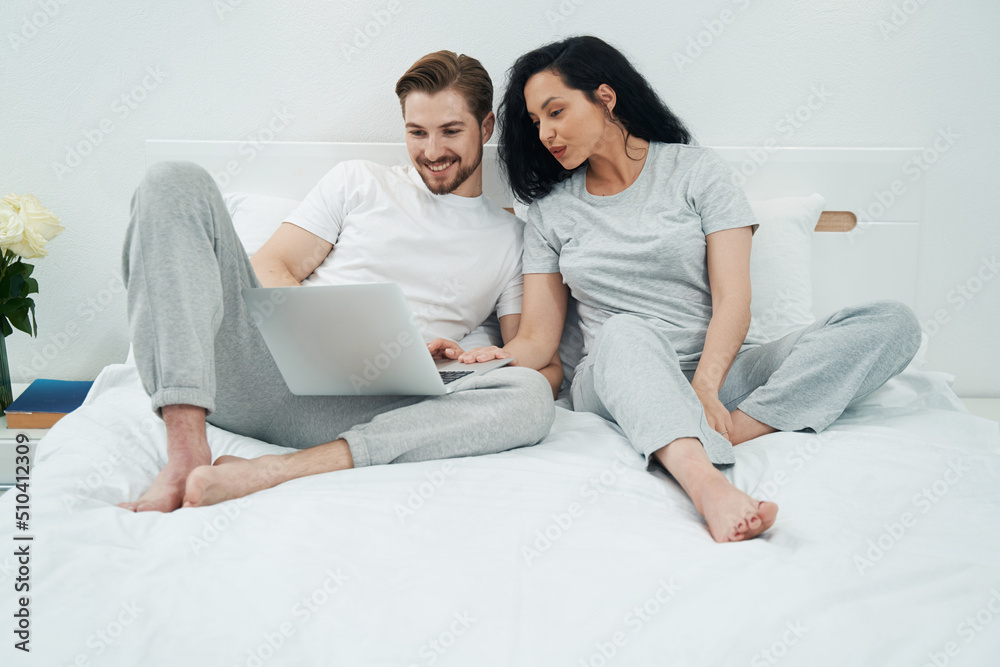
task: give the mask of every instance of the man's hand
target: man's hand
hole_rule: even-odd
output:
[[[428,349],[431,354],[433,359],[438,360],[454,360],[464,353],[462,349],[456,342],[443,338],[437,338],[427,345]]]
[[[511,355],[502,348],[495,346],[489,346],[474,349],[460,354],[458,359],[464,363],[470,363],[485,362],[497,359],[502,359],[511,358]],[[511,365],[517,365],[515,360]]]

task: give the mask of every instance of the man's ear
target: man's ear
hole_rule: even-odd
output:
[[[491,110],[484,119],[481,126],[482,142],[484,144],[492,137],[494,130],[496,118],[494,113]]]
[[[607,84],[601,84],[595,91],[596,98],[599,102],[604,105],[608,112],[613,116],[613,112],[617,101],[616,92]]]

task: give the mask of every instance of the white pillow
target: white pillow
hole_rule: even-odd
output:
[[[818,193],[805,197],[789,197],[749,202],[760,225],[753,238],[750,262],[752,327],[768,340],[774,340],[813,323],[811,270],[812,252],[812,235],[826,202]]]
[[[236,192],[223,194],[223,197],[237,233],[248,255],[252,256],[275,232],[287,216],[297,208],[300,202],[292,199]]]

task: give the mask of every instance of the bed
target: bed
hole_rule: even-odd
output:
[[[165,461],[165,430],[151,410],[131,359],[104,368],[82,407],[59,422],[38,445],[30,483],[30,531],[14,531],[15,492],[0,497],[0,578],[7,620],[21,607],[12,592],[21,573],[13,550],[30,540],[30,654],[13,648],[16,632],[1,650],[2,665],[190,665],[261,667],[265,665],[505,666],[708,665],[988,665],[1000,656],[1000,438],[997,423],[969,415],[951,389],[951,375],[921,369],[924,348],[905,372],[847,410],[826,432],[774,433],[736,447],[737,464],[724,472],[742,490],[780,505],[778,521],[764,536],[744,543],[716,544],[680,486],[660,471],[650,473],[616,426],[592,414],[572,412],[561,398],[551,433],[538,445],[489,456],[356,469],[302,478],[236,501],[168,513],[131,514],[115,505],[144,491]],[[774,314],[808,317],[844,303],[880,297],[912,301],[912,245],[921,217],[918,193],[893,209],[893,219],[863,220],[844,233],[805,231],[813,255],[796,266],[799,283],[755,306],[755,325],[773,330],[794,324]],[[294,201],[337,159],[351,156],[382,160],[406,159],[399,146],[274,143],[247,161],[236,142],[150,142],[148,159],[189,159],[205,165],[222,184],[235,218],[288,205],[254,200],[250,194]],[[868,197],[891,178],[910,149],[780,149],[755,170],[744,186],[753,198],[796,197],[803,210],[867,211]],[[255,456],[287,450],[208,426],[213,455]],[[739,174],[747,149],[721,148]],[[265,233],[238,225],[247,250]],[[486,191],[499,198],[506,196],[491,170]],[[841,259],[852,247],[857,252],[850,271]],[[883,255],[880,266],[856,259]]]

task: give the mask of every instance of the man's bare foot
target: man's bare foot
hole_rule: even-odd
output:
[[[266,455],[253,459],[247,459],[229,455],[218,457],[213,465],[200,466],[192,471],[187,479],[183,495],[183,507],[192,507],[205,506],[244,496],[275,486],[285,480],[279,473],[279,455]]]
[[[755,438],[774,432],[778,430],[755,419],[738,409],[731,412],[732,426],[728,434],[730,441],[734,446]]]
[[[204,408],[183,404],[163,406],[161,410],[167,433],[168,462],[154,480],[150,488],[136,501],[119,503],[118,506],[134,512],[151,511],[170,512],[181,507],[187,476],[197,467],[211,462],[211,454],[207,439]]]
[[[167,463],[154,480],[150,488],[136,501],[119,503],[118,506],[134,512],[153,511],[170,512],[180,507],[184,494],[186,481],[191,471],[211,460],[206,441],[204,454],[198,455],[193,453],[187,456],[180,454],[170,457]]]
[[[353,468],[353,460],[347,440],[339,440],[319,445],[288,454],[266,455],[253,459],[246,459],[234,456],[220,456],[212,466],[202,466],[192,471],[188,478],[183,499],[183,507],[205,506],[248,495],[300,477]]]
[[[776,503],[757,501],[731,484],[724,474],[714,467],[697,438],[685,437],[677,439],[653,454],[682,486],[708,525],[710,534],[716,542],[729,542],[746,540],[757,536],[774,524],[778,508]]]

